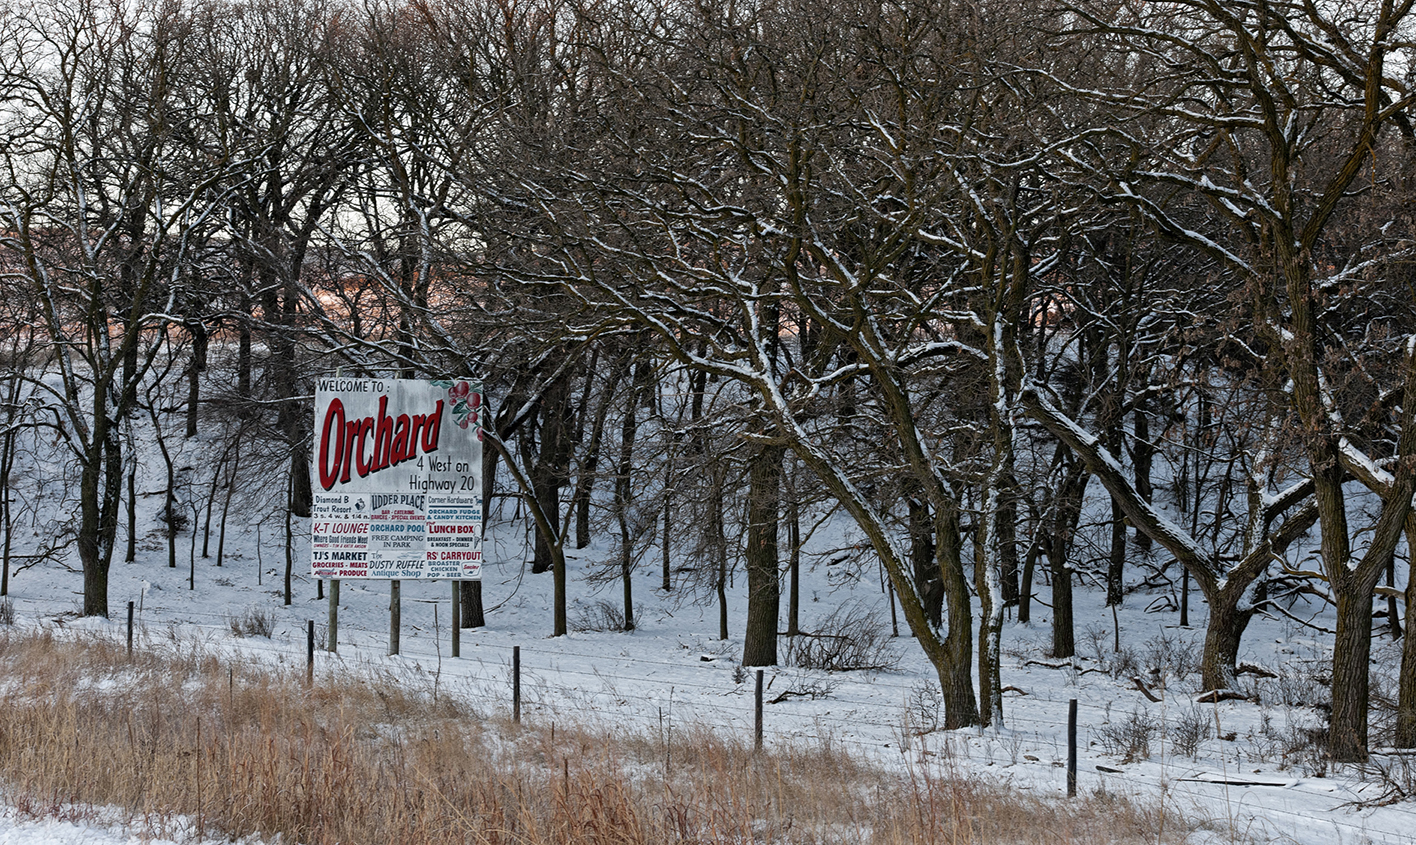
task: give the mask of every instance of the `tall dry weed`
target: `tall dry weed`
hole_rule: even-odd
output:
[[[200,835],[258,835],[313,845],[328,843],[531,845],[658,845],[662,843],[990,843],[1163,841],[1162,830],[1181,830],[1176,821],[1124,802],[1052,803],[920,765],[900,773],[875,768],[832,746],[789,747],[763,754],[697,726],[665,736],[564,725],[517,726],[378,671],[304,686],[302,671],[219,659],[210,651],[176,639],[128,658],[122,646],[95,636],[64,640],[49,633],[9,631],[0,640],[0,776],[11,804],[39,815],[96,804],[115,807],[156,835],[173,835],[185,817]]]

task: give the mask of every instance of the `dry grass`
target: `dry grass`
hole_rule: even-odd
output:
[[[97,638],[75,641],[11,630],[0,635],[0,776],[12,804],[38,817],[92,805],[112,805],[155,835],[172,836],[179,815],[195,821],[197,835],[277,835],[291,843],[596,843],[972,843],[1162,842],[1184,838],[1177,819],[1121,801],[1096,798],[1068,803],[1038,800],[972,779],[951,778],[936,767],[917,767],[903,773],[875,770],[828,746],[759,754],[706,730],[677,731],[669,744],[657,736],[562,726],[513,726],[388,678],[370,677],[303,686],[303,673],[222,662],[201,648],[177,643],[127,659],[122,646]]]

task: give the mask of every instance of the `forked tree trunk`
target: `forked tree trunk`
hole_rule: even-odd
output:
[[[576,548],[584,548],[590,544],[590,505],[607,418],[619,384],[628,366],[629,355],[621,355],[612,363],[610,372],[602,389],[591,426],[590,438],[579,466],[575,489],[572,495],[572,505],[575,509],[576,535]],[[592,378],[587,374],[587,382]],[[583,408],[580,417],[584,417]]]
[[[1329,730],[1329,753],[1336,762],[1364,762],[1367,758],[1370,659],[1372,634],[1372,603],[1376,585],[1395,551],[1411,512],[1413,477],[1407,461],[1416,449],[1416,432],[1408,427],[1402,434],[1395,482],[1385,494],[1380,514],[1360,562],[1350,568],[1342,556],[1324,556],[1342,562],[1340,569],[1329,566],[1328,575],[1336,605],[1337,619],[1331,674],[1332,708]],[[1408,385],[1406,401],[1416,401],[1416,377]],[[1403,413],[1405,426],[1413,426],[1412,410]],[[1326,536],[1338,526],[1326,523],[1322,528]],[[1323,504],[1319,485],[1319,506]],[[1340,494],[1340,488],[1334,487],[1333,492]]]
[[[121,444],[113,428],[101,420],[95,423],[90,444],[80,473],[80,529],[76,543],[84,574],[83,616],[109,616],[108,593],[109,575],[121,504],[122,472],[123,467]],[[103,401],[100,397],[94,404],[101,411],[96,417],[102,417]]]
[[[1209,605],[1209,614],[1201,660],[1201,687],[1206,690],[1231,689],[1235,683],[1235,670],[1239,646],[1251,614],[1239,610],[1237,601],[1222,592]]]

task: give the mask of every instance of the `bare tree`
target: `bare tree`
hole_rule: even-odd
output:
[[[32,369],[26,374],[46,397],[46,415],[80,469],[78,553],[84,567],[84,614],[108,615],[108,577],[122,497],[123,425],[136,408],[140,385],[159,349],[158,330],[171,319],[197,234],[216,214],[234,158],[224,155],[192,155],[182,136],[196,132],[203,117],[187,97],[194,48],[188,17],[172,6],[60,3],[17,9],[5,18],[6,59],[0,77],[6,99],[16,106],[6,112],[5,179],[0,200],[4,248],[40,310],[40,324],[50,374]]]
[[[1335,317],[1342,312],[1343,287],[1368,276],[1386,260],[1379,254],[1333,255],[1326,250],[1331,225],[1373,163],[1373,153],[1384,130],[1405,123],[1411,93],[1390,66],[1403,61],[1412,3],[1315,5],[1255,0],[1237,5],[1195,0],[1156,9],[1074,7],[1079,15],[1154,70],[1133,91],[1093,92],[1127,112],[1152,116],[1114,129],[1138,154],[1120,171],[1104,166],[1113,191],[1135,206],[1158,232],[1204,250],[1238,280],[1253,321],[1253,340],[1292,383],[1280,398],[1299,424],[1320,526],[1323,575],[1335,595],[1338,618],[1332,677],[1331,751],[1341,762],[1365,758],[1367,738],[1367,678],[1373,589],[1399,541],[1410,505],[1409,475],[1398,460],[1387,485],[1377,484],[1370,469],[1407,453],[1406,418],[1392,420],[1400,434],[1387,455],[1363,449],[1341,412],[1344,401],[1335,372],[1351,361],[1350,348]],[[1384,502],[1364,551],[1355,554],[1343,485],[1348,473],[1366,480]],[[1176,195],[1200,199],[1214,210],[1208,225],[1195,229],[1174,215],[1165,198]],[[1381,392],[1401,394],[1406,375],[1397,371]]]

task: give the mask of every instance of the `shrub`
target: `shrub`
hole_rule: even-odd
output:
[[[906,714],[907,724],[917,733],[930,733],[936,731],[940,724],[940,717],[943,705],[943,695],[938,683],[926,680],[918,682],[911,686],[906,704]]]
[[[267,638],[271,638],[275,625],[274,616],[259,608],[250,608],[242,616],[230,618],[229,623],[233,635],[238,637],[259,636]]]
[[[803,633],[788,639],[785,649],[784,664],[800,668],[839,671],[892,669],[898,665],[899,658],[892,646],[888,627],[865,604],[853,601],[844,603],[822,619],[814,633]]]
[[[1177,752],[1195,760],[1200,746],[1212,736],[1213,724],[1211,715],[1192,703],[1188,710],[1184,711],[1170,729],[1169,734],[1172,746]]]
[[[1162,630],[1158,635],[1146,642],[1143,660],[1146,668],[1161,687],[1167,687],[1170,680],[1182,680],[1188,676],[1200,672],[1200,650],[1195,640]]]
[[[579,607],[570,625],[573,630],[583,632],[624,631],[624,614],[622,608],[612,602],[605,600],[600,600],[590,604]]]
[[[1123,722],[1108,722],[1095,729],[1095,736],[1103,751],[1128,763],[1146,759],[1150,756],[1150,742],[1159,729],[1158,722],[1145,711],[1134,710]]]

